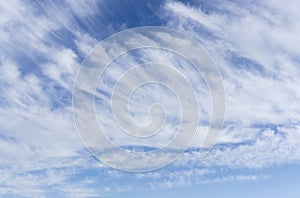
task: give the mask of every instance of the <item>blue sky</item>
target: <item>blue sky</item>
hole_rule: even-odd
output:
[[[233,181],[221,183],[211,183],[200,185],[195,185],[183,188],[166,189],[160,190],[150,191],[146,191],[135,193],[125,192],[127,193],[118,193],[113,197],[141,197],[139,196],[148,197],[173,197],[177,198],[182,197],[205,197],[209,198],[220,197],[235,197],[233,198],[242,197],[273,197],[277,198],[282,197],[297,197],[299,193],[298,183],[299,173],[299,167],[293,165],[282,167],[270,168],[267,170],[262,170],[271,174],[272,174],[272,178],[255,181]],[[295,174],[291,174],[292,171]]]
[[[278,0],[266,1],[262,0],[256,1],[215,0],[211,1],[194,0],[188,1],[164,0],[111,0],[88,1],[84,0],[46,1],[13,0],[0,2],[0,170],[0,197],[178,197],[300,197],[300,192],[297,188],[300,174],[300,99],[299,38],[300,26],[299,1],[292,0],[288,3]],[[115,170],[101,163],[87,151],[79,137],[73,120],[72,107],[72,90],[75,77],[85,56],[102,40],[120,31],[140,26],[163,26],[179,31],[194,39],[204,46],[217,66],[222,77],[226,98],[226,112],[223,129],[216,145],[205,158],[199,158],[199,150],[203,136],[199,135],[182,157],[166,167],[158,170],[144,173],[131,173]],[[130,149],[132,140],[118,134],[111,125],[112,120],[106,108],[107,91],[111,91],[116,73],[121,72],[130,64],[157,59],[167,62],[171,60],[176,61],[195,87],[202,85],[196,92],[199,99],[199,107],[204,118],[199,127],[199,131],[207,129],[211,112],[208,91],[202,79],[195,77],[194,73],[182,59],[174,59],[173,55],[163,51],[148,50],[143,52],[131,52],[131,56],[135,57],[134,61],[125,56],[116,61],[103,79],[99,81],[96,109],[98,118],[111,131],[110,136],[116,144],[129,143],[125,145]],[[171,115],[175,115],[178,109],[172,107],[178,103],[172,94],[160,87],[153,86],[141,89],[133,98],[132,106],[133,118],[144,124],[149,118],[142,107],[158,101],[170,109]],[[170,117],[171,124],[166,126],[165,133],[159,137],[158,143],[164,143],[170,140],[177,117]],[[151,140],[143,144],[155,147],[161,146]]]

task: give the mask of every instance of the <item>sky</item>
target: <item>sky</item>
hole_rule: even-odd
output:
[[[239,1],[233,0],[191,0],[187,1],[171,0],[97,0],[31,1],[30,0],[0,1],[0,191],[0,197],[188,197],[299,197],[300,155],[300,81],[300,13],[300,3],[295,0],[286,2],[278,0]],[[131,51],[118,57],[97,81],[95,95],[95,112],[97,121],[102,127],[111,143],[129,151],[141,150],[146,153],[161,148],[173,140],[180,123],[188,123],[191,119],[180,119],[181,107],[175,91],[155,83],[143,85],[132,94],[128,103],[130,118],[141,126],[164,116],[161,111],[151,118],[148,111],[152,104],[158,103],[165,107],[166,122],[160,133],[148,139],[138,139],[123,133],[115,122],[114,111],[109,101],[114,95],[114,87],[124,74],[135,65],[154,61],[171,65],[185,77],[195,95],[200,121],[197,126],[198,132],[191,144],[174,162],[155,170],[135,172],[135,165],[159,163],[170,156],[162,151],[156,160],[147,163],[147,157],[138,162],[125,160],[126,169],[134,172],[127,171],[113,168],[122,157],[119,153],[110,150],[106,155],[107,162],[114,162],[113,167],[101,161],[101,157],[94,152],[84,139],[74,116],[82,104],[80,99],[72,104],[74,87],[84,88],[84,83],[76,81],[78,72],[93,59],[93,53],[99,49],[99,44],[119,32],[144,26],[161,27],[178,32],[194,42],[188,49],[191,57],[198,54],[197,45],[202,46],[213,62],[221,78],[225,97],[224,102],[225,112],[224,121],[217,140],[206,156],[202,157],[203,142],[209,132],[210,122],[216,110],[209,82],[201,77],[185,58],[165,49],[150,48]],[[116,99],[120,99],[136,80],[145,79],[152,75],[168,83],[169,73],[160,72],[164,66],[157,66],[157,70],[151,67],[141,70],[136,70],[137,74],[122,81]],[[166,36],[162,40],[185,54],[186,43],[175,39],[167,40]],[[113,51],[121,50],[125,46],[108,44],[108,50],[101,54],[101,61]],[[143,39],[144,43],[161,44],[158,40]],[[119,123],[127,121],[123,116]],[[134,79],[131,85],[128,79]]]

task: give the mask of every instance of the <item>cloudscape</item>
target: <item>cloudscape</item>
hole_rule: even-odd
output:
[[[79,0],[48,1],[20,0],[0,1],[0,197],[202,197],[299,197],[300,151],[300,2],[295,0],[286,1],[278,0],[239,1],[235,0]]]

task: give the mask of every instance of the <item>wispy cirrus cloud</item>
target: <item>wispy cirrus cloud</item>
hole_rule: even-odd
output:
[[[278,164],[299,162],[299,106],[296,101],[300,98],[298,89],[299,63],[299,55],[295,50],[299,42],[297,34],[299,16],[292,7],[282,8],[276,3],[269,3],[262,1],[243,4],[233,1],[226,1],[216,4],[212,2],[209,7],[201,3],[197,6],[186,5],[180,2],[168,1],[163,8],[164,12],[163,16],[168,18],[167,25],[176,28],[200,41],[209,51],[218,65],[223,77],[226,93],[226,115],[223,133],[219,140],[220,144],[203,161],[211,159],[210,163],[216,165],[220,162],[226,166],[264,167]],[[225,161],[219,160],[224,157]]]

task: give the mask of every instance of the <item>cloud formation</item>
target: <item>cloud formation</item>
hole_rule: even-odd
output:
[[[108,5],[94,1],[34,2],[13,0],[8,2],[0,1],[0,92],[0,176],[0,195],[39,196],[47,195],[73,197],[89,197],[108,194],[112,192],[133,190],[132,186],[139,188],[168,188],[196,183],[215,182],[234,180],[252,180],[269,178],[265,175],[242,174],[234,171],[241,169],[259,169],[281,164],[300,163],[300,107],[298,103],[300,96],[299,44],[300,18],[298,11],[300,7],[299,2],[293,1],[287,4],[281,1],[261,1],[240,3],[236,1],[212,1],[205,3],[186,4],[178,1],[167,1],[160,4],[161,10],[152,10],[167,26],[180,31],[192,37],[205,46],[218,66],[222,75],[226,93],[226,116],[224,129],[215,148],[204,159],[198,156],[197,142],[178,160],[166,169],[144,174],[129,174],[109,169],[91,157],[80,142],[73,122],[71,110],[71,92],[75,76],[84,57],[103,37],[127,27],[121,20],[114,24],[104,16],[112,16]],[[148,51],[149,56],[156,59],[165,54]],[[210,109],[203,106],[203,115],[209,115]],[[205,96],[207,92],[199,90],[199,94]],[[205,123],[201,127],[207,130]],[[192,71],[187,71],[193,77]]]

